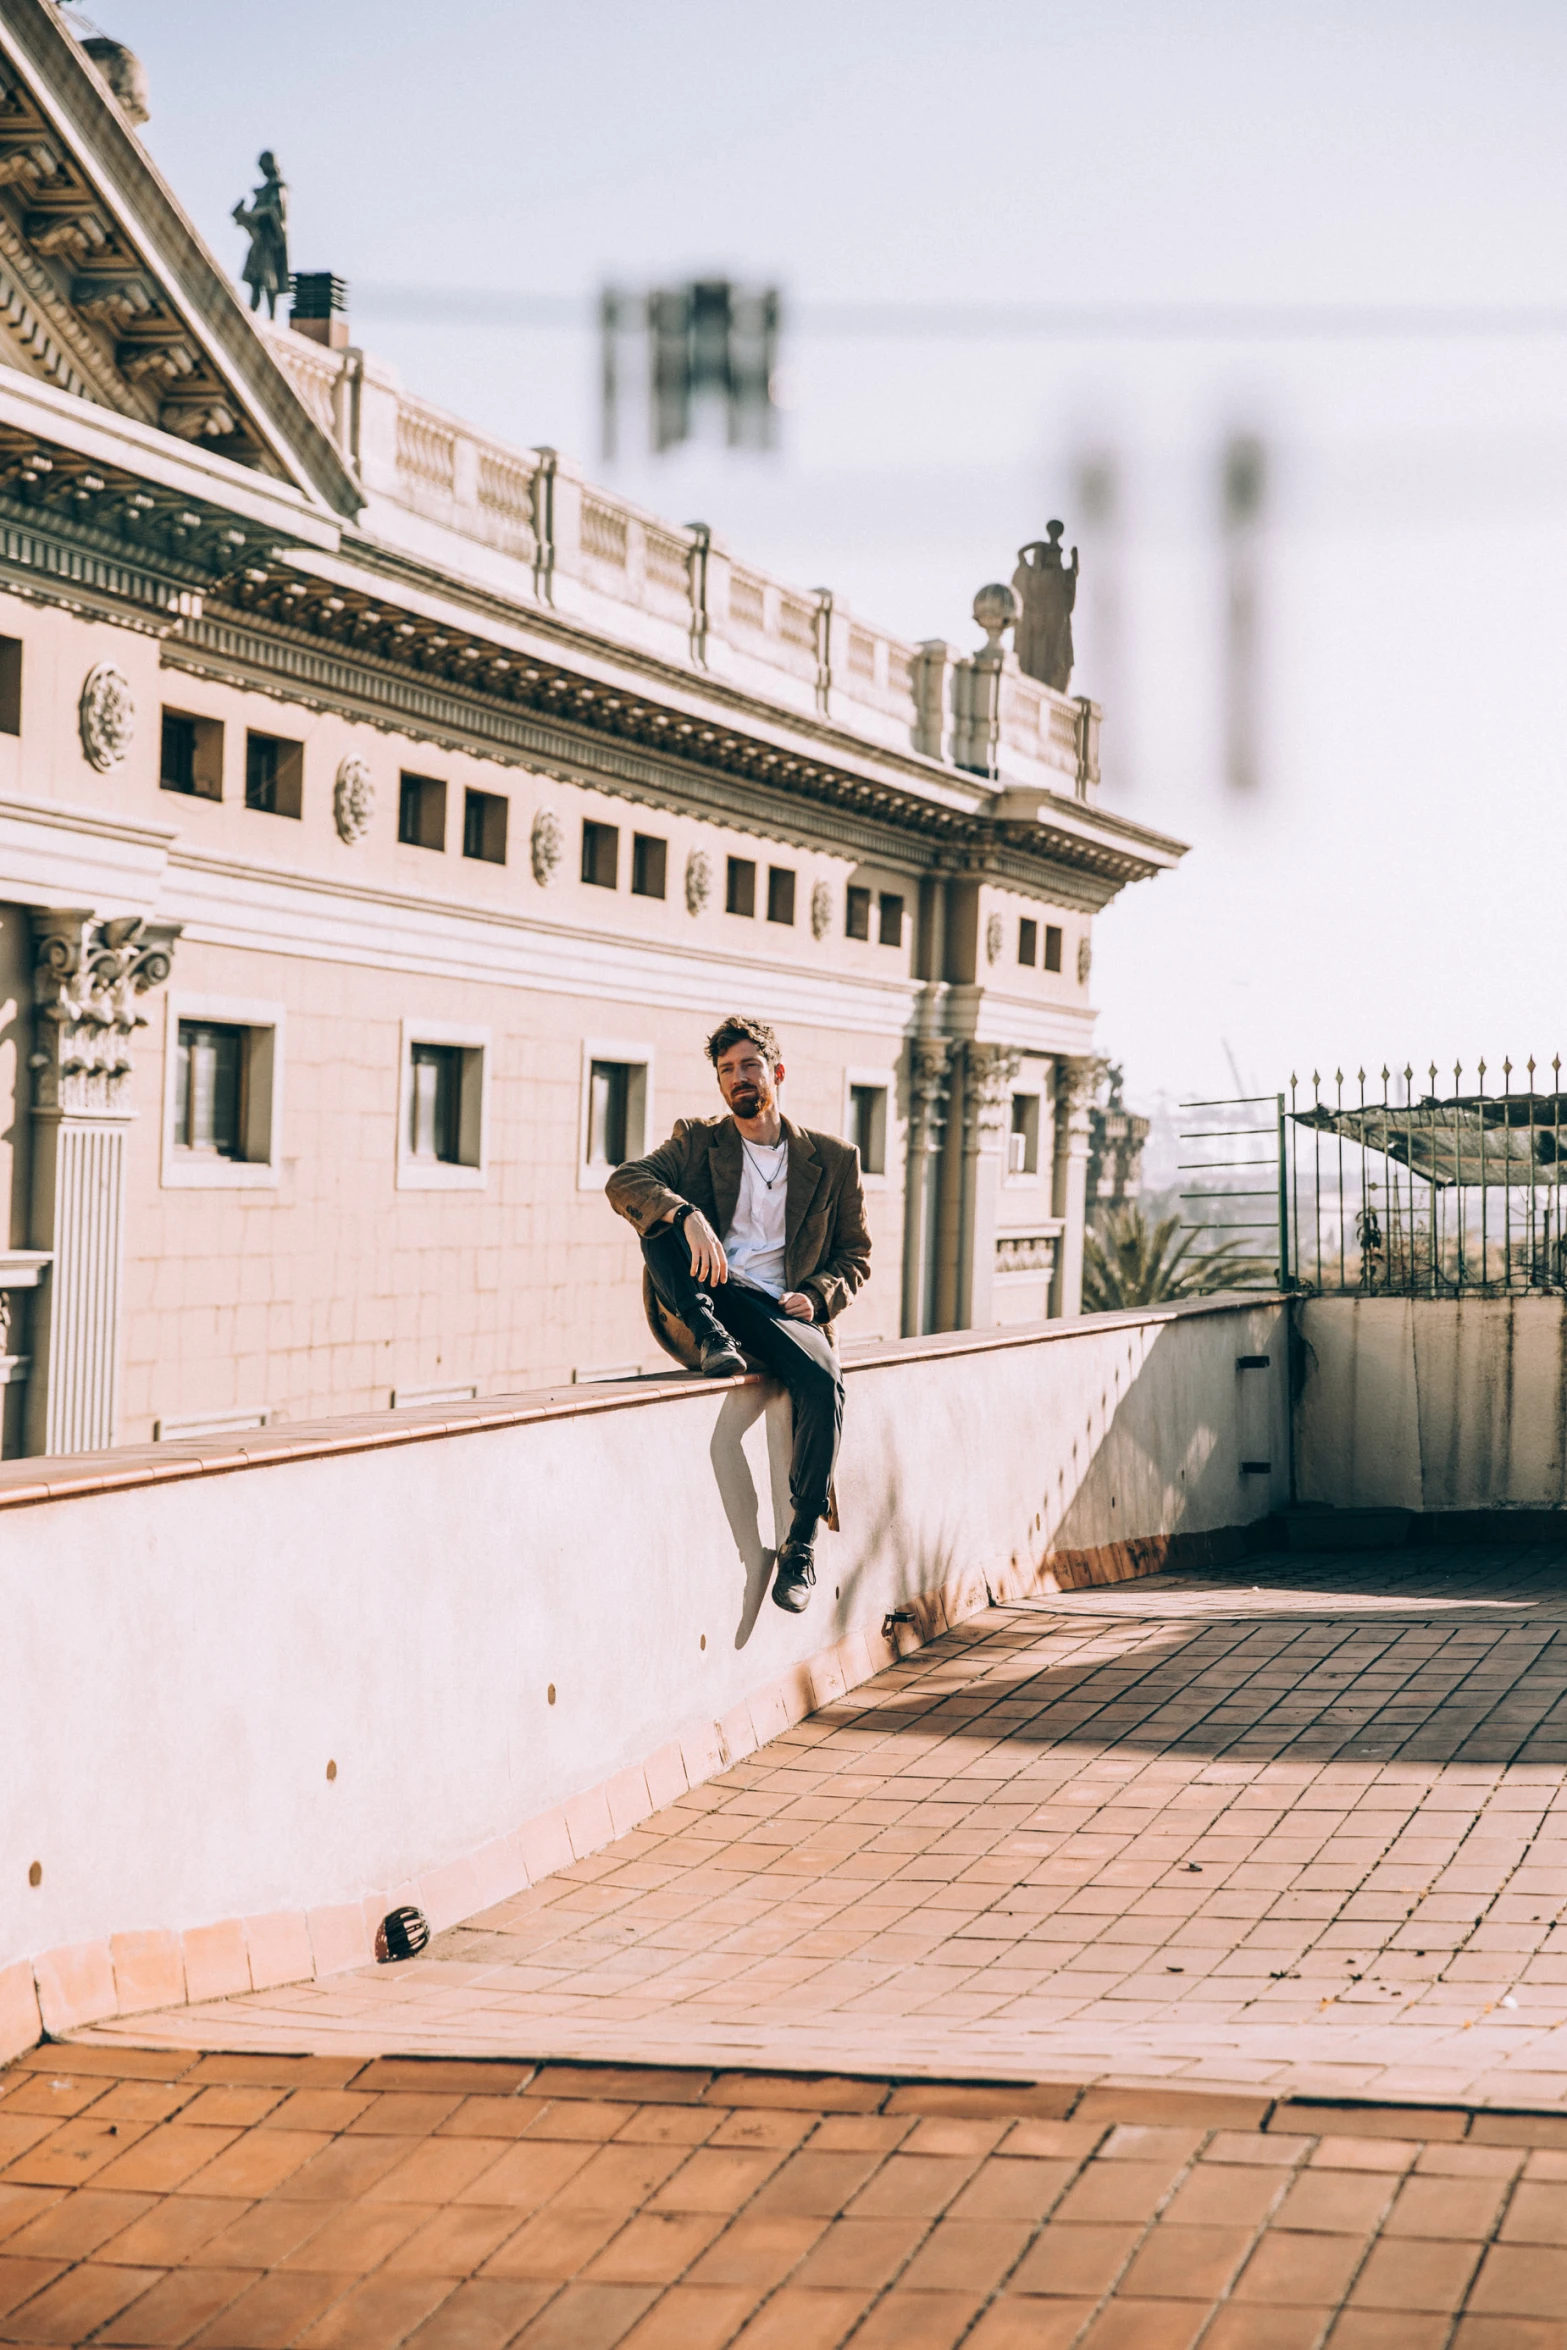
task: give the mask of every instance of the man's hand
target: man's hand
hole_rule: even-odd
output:
[[[788,1316],[810,1322],[815,1321],[815,1306],[810,1296],[802,1292],[786,1292],[779,1299],[780,1305]]]
[[[692,1275],[697,1281],[712,1285],[724,1283],[727,1279],[727,1259],[723,1245],[708,1219],[698,1210],[694,1210],[684,1222],[684,1234],[690,1246]]]

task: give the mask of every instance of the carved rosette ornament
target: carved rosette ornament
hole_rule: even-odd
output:
[[[99,663],[86,675],[79,702],[79,728],[84,754],[94,769],[105,773],[124,760],[134,736],[135,705],[128,679],[111,663]]]
[[[341,839],[347,846],[357,843],[368,831],[374,811],[375,793],[370,767],[362,758],[351,756],[341,760],[335,780],[333,805],[335,826]]]
[[[713,885],[712,860],[706,851],[696,848],[688,856],[685,872],[685,900],[688,911],[693,917],[701,915],[709,903]]]
[[[831,925],[833,908],[831,890],[825,880],[818,880],[813,887],[810,908],[810,924],[813,937],[819,942],[825,937]]]
[[[136,1031],[148,1024],[138,1000],[169,977],[180,925],[151,925],[137,916],[101,921],[84,912],[41,910],[34,912],[36,1043],[30,1062],[37,1110],[91,1115],[126,1112],[123,1097],[133,1064],[131,1046]]]
[[[994,966],[1002,952],[1003,938],[1003,923],[999,913],[993,912],[988,919],[985,936],[985,946],[987,961]]]
[[[533,823],[530,842],[531,866],[536,883],[543,888],[550,888],[558,878],[565,852],[565,835],[562,821],[553,809],[546,807],[538,810]]]
[[[964,1150],[971,1153],[992,1147],[1001,1130],[1009,1104],[1011,1086],[1016,1077],[1023,1057],[1020,1050],[995,1044],[971,1042],[967,1045],[963,1108]]]

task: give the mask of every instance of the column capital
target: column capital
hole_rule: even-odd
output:
[[[138,999],[168,979],[181,925],[151,923],[136,915],[104,919],[88,908],[42,908],[31,911],[34,940],[35,1048],[31,1056],[35,1112],[128,1117],[127,1084],[133,1067],[132,1044],[136,1030],[148,1024]]]
[[[963,1110],[965,1151],[976,1152],[992,1146],[1003,1125],[1005,1109],[1023,1057],[1022,1050],[992,1043],[967,1043]]]

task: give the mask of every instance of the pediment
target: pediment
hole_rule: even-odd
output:
[[[0,19],[0,360],[64,392],[293,484],[336,513],[355,512],[362,497],[337,452],[296,396],[225,276],[167,189],[92,64],[48,0],[6,0]]]

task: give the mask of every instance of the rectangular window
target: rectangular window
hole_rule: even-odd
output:
[[[629,1064],[597,1061],[591,1063],[588,1129],[588,1165],[595,1167],[613,1168],[623,1164],[628,1156],[627,1134],[631,1069]]]
[[[667,873],[667,842],[659,837],[636,833],[633,838],[631,894],[662,900],[666,897]]]
[[[303,755],[302,744],[249,731],[246,738],[245,799],[247,808],[296,819],[302,817],[302,775]]]
[[[904,910],[904,898],[899,894],[882,892],[879,901],[879,944],[898,947],[902,945]]]
[[[859,1153],[862,1172],[871,1175],[884,1175],[886,1159],[887,1088],[866,1084],[853,1084],[850,1088],[850,1107],[852,1139]]]
[[[223,728],[221,722],[166,709],[161,714],[160,788],[219,801],[222,796]]]
[[[850,939],[868,941],[870,936],[871,893],[868,888],[850,886],[846,893],[846,934]]]
[[[1045,931],[1044,968],[1049,972],[1060,972],[1062,967],[1062,955],[1063,933],[1060,927],[1048,924]]]
[[[462,1163],[462,1100],[465,1053],[459,1046],[416,1042],[411,1047],[408,1154],[416,1163],[457,1165]]]
[[[1008,1175],[1032,1175],[1038,1173],[1039,1155],[1040,1100],[1038,1094],[1014,1094],[1012,1098],[1007,1167]]]
[[[618,886],[618,827],[589,821],[583,824],[581,875],[583,883],[613,890]]]
[[[727,864],[726,910],[732,914],[754,917],[756,909],[756,884],[757,870],[755,861],[730,857]]]
[[[794,870],[773,867],[769,869],[768,886],[767,918],[771,923],[793,924],[795,917],[796,874]]]
[[[437,851],[445,851],[446,785],[444,781],[403,772],[400,779],[398,838],[400,843]]]
[[[0,637],[0,733],[18,735],[21,731],[22,640],[10,637]]]
[[[1038,958],[1038,924],[1036,919],[1022,918],[1019,923],[1018,946],[1018,960],[1021,965],[1035,966]]]
[[[244,1158],[245,1116],[244,1090],[247,1031],[240,1026],[183,1020],[178,1027],[178,1062],[176,1082],[175,1139],[178,1149],[231,1159]]]
[[[465,793],[463,851],[465,857],[504,865],[506,861],[509,802],[504,796],[469,789]]]

